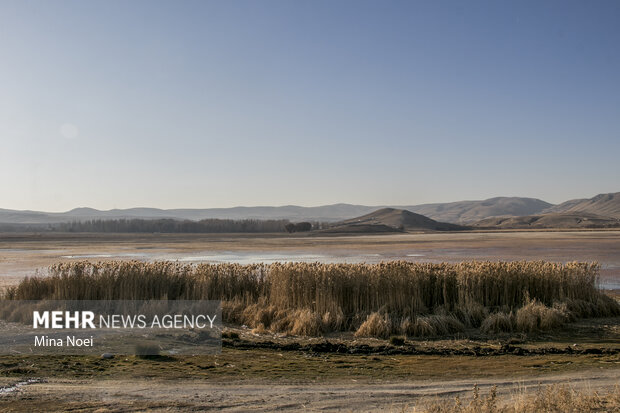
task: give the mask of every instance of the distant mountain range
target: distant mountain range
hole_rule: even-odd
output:
[[[0,209],[0,223],[13,224],[43,224],[89,220],[130,219],[134,218],[149,219],[168,218],[182,220],[197,220],[213,218],[222,219],[287,219],[293,221],[311,221],[338,222],[370,214],[387,206],[371,206],[344,204],[336,204],[315,207],[287,206],[242,207],[199,209],[176,209],[136,208],[102,211],[90,208],[77,208],[67,212],[57,213]],[[422,215],[435,221],[464,225],[470,225],[482,220],[497,217],[513,217],[536,216],[563,213],[569,213],[576,217],[581,214],[620,219],[620,192],[598,195],[590,199],[580,199],[568,201],[556,206],[536,198],[511,197],[498,197],[480,201],[467,201],[407,206],[388,206]]]
[[[269,206],[197,209],[168,209],[146,208],[115,209],[106,211],[102,211],[90,208],[77,208],[70,211],[59,213],[51,213],[32,211],[21,211],[0,209],[0,223],[41,224],[88,220],[131,219],[159,219],[166,218],[182,220],[223,219],[231,219],[235,220],[248,219],[266,220],[271,219],[287,219],[293,221],[318,221],[333,222],[364,214],[375,210],[379,207],[344,204],[329,205],[314,207],[288,206],[273,207]]]

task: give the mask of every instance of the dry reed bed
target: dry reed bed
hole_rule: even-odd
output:
[[[175,262],[148,263],[119,261],[94,263],[88,262],[63,263],[51,266],[47,277],[29,277],[4,293],[7,299],[86,299],[95,300],[118,299],[205,299],[222,300],[225,322],[247,325],[259,331],[277,331],[310,336],[332,331],[355,331],[358,336],[388,337],[395,334],[423,337],[454,334],[473,328],[489,334],[514,331],[529,332],[559,328],[565,323],[580,317],[603,317],[620,315],[620,304],[598,291],[597,284],[599,267],[596,263],[502,262],[474,262],[430,264],[399,261],[371,264],[279,263],[269,265],[209,264],[192,265]]]

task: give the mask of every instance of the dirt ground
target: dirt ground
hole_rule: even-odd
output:
[[[358,383],[354,380],[335,384],[324,384],[318,383],[298,385],[265,383],[215,383],[192,380],[177,380],[173,382],[160,380],[109,380],[97,379],[79,380],[50,378],[47,382],[24,385],[14,392],[0,397],[0,406],[3,411],[93,411],[97,412],[154,411],[289,411],[400,412],[413,412],[418,403],[438,398],[468,397],[476,383],[483,394],[487,394],[492,386],[496,385],[500,402],[506,403],[527,393],[535,392],[538,386],[563,383],[580,390],[612,391],[619,383],[620,369],[582,371],[577,379],[574,375],[558,374],[528,378],[506,376],[502,379],[428,380],[402,381],[390,383]]]

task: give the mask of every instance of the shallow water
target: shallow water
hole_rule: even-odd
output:
[[[102,258],[147,258],[148,254],[124,253],[120,253],[118,254],[92,254],[70,255],[62,255],[61,258],[72,259],[79,259]]]
[[[192,263],[227,263],[250,264],[256,263],[265,264],[269,264],[277,262],[310,262],[333,263],[348,263],[379,262],[388,259],[388,257],[380,254],[361,254],[343,255],[294,253],[232,252],[214,252],[206,254],[197,254],[189,255],[169,254],[150,257],[155,260],[169,260]]]
[[[192,254],[182,253],[108,253],[65,255],[60,257],[67,259],[115,259],[132,258],[145,261],[159,261],[166,260],[191,263],[227,263],[250,264],[255,263],[268,264],[278,262],[310,262],[333,263],[358,263],[367,262],[372,263],[395,259],[392,254],[333,254],[283,253],[223,251],[213,252],[209,251]],[[425,254],[407,254],[406,257],[423,257]]]
[[[36,383],[40,383],[44,382],[44,380],[37,378],[32,378],[30,379],[29,379],[17,382],[12,385],[0,387],[0,395],[6,394],[14,392],[18,390],[23,386]]]

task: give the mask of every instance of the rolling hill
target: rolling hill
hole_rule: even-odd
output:
[[[382,208],[371,213],[355,218],[336,223],[330,228],[322,232],[339,233],[380,232],[423,231],[455,231],[468,229],[469,228],[454,224],[439,222],[419,214],[414,213],[406,210],[391,208]]]
[[[601,194],[589,199],[578,199],[567,201],[558,205],[550,207],[543,211],[543,213],[583,213],[592,214],[620,219],[620,192]]]
[[[480,201],[464,201],[448,203],[429,204],[414,206],[403,207],[403,208],[439,221],[454,223],[465,224],[472,223],[486,218],[498,216],[523,216],[537,214],[553,206],[553,205],[542,200],[533,198],[511,197],[496,197]]]
[[[501,229],[569,229],[573,228],[577,229],[598,228],[620,228],[620,219],[584,213],[551,213],[549,214],[535,215],[516,217],[497,217],[489,218],[476,222],[472,226],[476,228]]]

